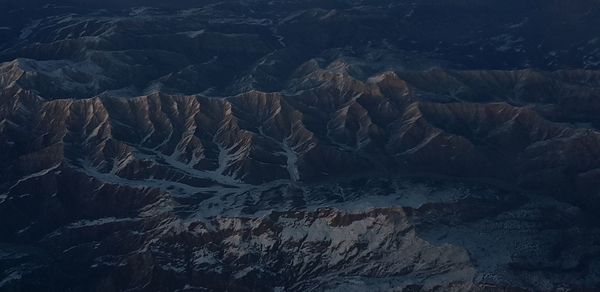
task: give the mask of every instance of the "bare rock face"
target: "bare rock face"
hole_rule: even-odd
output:
[[[0,291],[13,291],[580,291],[600,290],[600,231],[594,211],[600,207],[600,82],[598,38],[590,28],[596,26],[600,9],[595,1],[517,3],[513,1],[332,1],[257,1],[156,4],[134,5],[110,1],[101,8],[65,1],[30,10],[8,9],[0,17],[0,130]]]

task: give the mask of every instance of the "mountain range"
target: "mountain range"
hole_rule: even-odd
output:
[[[60,1],[52,3],[32,0],[2,2],[0,11],[0,291],[592,291],[600,288],[600,228],[596,211],[600,206],[600,33],[600,3],[594,0],[506,1],[491,0],[395,1],[390,0],[272,1]]]

